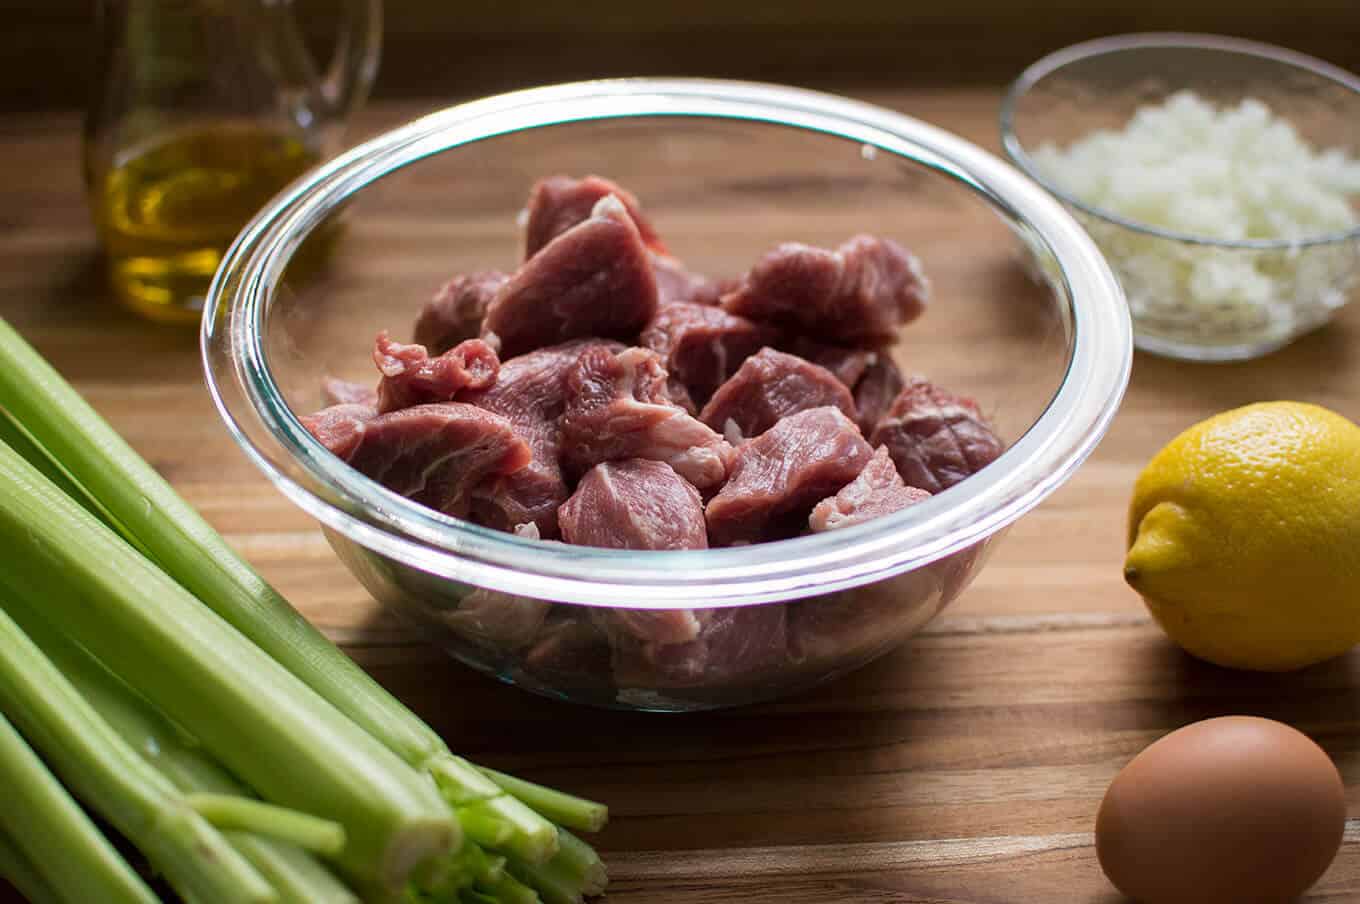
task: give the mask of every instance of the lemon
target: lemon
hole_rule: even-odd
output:
[[[1360,641],[1360,427],[1326,408],[1295,402],[1267,402],[1227,411],[1193,426],[1166,445],[1148,464],[1136,482],[1129,513],[1129,544],[1124,575],[1168,635],[1192,655],[1222,666],[1267,671],[1296,669],[1336,656]]]

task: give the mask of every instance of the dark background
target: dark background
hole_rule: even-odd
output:
[[[1080,39],[1128,31],[1159,30],[1207,31],[1262,39],[1320,56],[1353,71],[1360,70],[1360,0],[972,0],[829,2],[810,0],[689,0],[682,2],[599,0],[387,0],[384,55],[375,98],[457,98],[548,82],[617,75],[706,75],[835,86],[999,83],[1044,53]],[[80,109],[88,92],[96,0],[5,0],[0,3],[0,110]],[[341,0],[296,0],[305,29],[318,48],[324,48]]]

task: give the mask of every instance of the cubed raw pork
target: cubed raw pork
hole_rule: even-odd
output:
[[[679,689],[747,680],[758,680],[761,675],[786,664],[788,660],[787,605],[771,604],[694,611],[699,630],[693,639],[682,643],[659,644],[613,637],[613,666],[615,683],[621,689],[638,688]]]
[[[366,427],[377,415],[376,407],[356,402],[335,404],[300,419],[301,424],[330,451],[347,462],[363,441]]]
[[[598,202],[611,195],[618,199],[635,224],[644,243],[650,248],[663,254],[665,250],[655,230],[642,212],[640,203],[634,195],[608,179],[590,175],[578,180],[564,175],[559,175],[540,180],[532,187],[525,215],[525,260],[529,259],[556,238],[587,219]]]
[[[431,355],[439,355],[461,342],[478,336],[485,313],[492,299],[510,277],[500,271],[484,271],[476,273],[456,276],[443,285],[422,309],[414,325],[413,341],[426,347]]]
[[[363,405],[338,405],[301,419],[304,426],[334,454],[365,475],[400,494],[436,510],[459,517],[466,516],[473,487],[491,476],[509,474],[524,467],[531,459],[530,447],[516,434],[507,419],[463,402],[421,405],[380,415]]]
[[[556,675],[563,676],[573,682],[580,682],[584,676],[598,676],[602,685],[609,679],[611,652],[608,638],[593,616],[593,607],[557,603],[550,610],[537,637],[523,657],[523,667],[528,674],[549,677]]]
[[[821,501],[815,506],[809,519],[809,526],[815,533],[837,529],[861,523],[899,511],[930,497],[930,492],[905,485],[885,446],[880,446],[857,477],[836,494]]]
[[[597,202],[589,218],[557,236],[533,256],[502,286],[488,307],[480,333],[505,359],[573,338],[596,336],[632,340],[653,317],[657,306],[657,288],[649,253],[624,205],[612,194]]]
[[[761,435],[783,418],[801,411],[828,406],[834,406],[853,419],[857,413],[850,390],[829,371],[802,358],[767,347],[744,361],[735,374],[718,388],[700,414],[702,421],[730,438],[732,426],[745,438]]]
[[[878,353],[869,349],[829,345],[802,337],[794,337],[787,346],[786,350],[828,370],[849,389],[854,390],[868,368],[876,359]]]
[[[866,661],[894,647],[932,617],[945,601],[940,577],[930,565],[880,582],[832,594],[797,601],[788,605],[787,625],[790,657],[794,662],[814,668],[826,663],[844,669]]]
[[[530,645],[538,635],[552,604],[540,599],[515,595],[485,588],[478,588],[464,598],[456,609],[442,615],[443,622],[459,637],[498,652],[509,652],[522,649]],[[541,539],[537,527],[531,522],[516,526],[513,533],[526,539]]]
[[[705,402],[720,385],[735,373],[741,362],[772,340],[774,332],[771,328],[728,313],[717,307],[691,302],[661,304],[655,316],[641,334],[639,344],[659,353],[672,377],[683,383],[692,398],[701,403]]]
[[[378,403],[377,393],[373,386],[328,376],[323,381],[321,396],[326,407],[348,404],[359,404],[376,410]]]
[[[495,382],[499,369],[499,361],[495,352],[481,339],[466,340],[436,357],[430,357],[424,345],[396,343],[385,330],[376,337],[373,360],[382,375],[377,388],[377,407],[380,414],[426,403],[452,401],[461,391],[486,389]]]
[[[668,375],[655,351],[633,347],[615,355],[599,347],[585,350],[566,377],[568,402],[561,419],[563,459],[569,473],[582,474],[601,461],[642,458],[668,463],[678,474],[703,491],[726,480],[732,448],[724,439],[673,402],[667,389]]]
[[[681,261],[667,254],[652,252],[653,269],[658,289],[659,304],[682,302],[713,306],[718,305],[722,292],[721,285],[702,275],[689,271]]]
[[[876,355],[854,387],[854,397],[858,414],[857,422],[865,436],[869,436],[888,411],[905,385],[902,373],[888,351],[884,350]]]
[[[753,440],[739,447],[729,480],[705,508],[710,543],[716,546],[783,538],[799,533],[813,505],[852,482],[873,454],[854,423],[840,409],[828,406],[804,411],[786,418]]]
[[[732,314],[791,328],[830,343],[870,346],[894,341],[898,328],[918,317],[928,297],[928,284],[915,257],[891,240],[859,234],[833,251],[796,243],[782,244],[757,262],[738,289],[722,298],[722,306]]]
[[[886,445],[901,476],[908,485],[937,493],[959,482],[997,458],[1004,449],[1003,443],[988,424],[973,400],[955,395],[919,377],[914,377],[907,384],[869,437],[873,446]]]
[[[640,458],[598,464],[584,476],[571,498],[558,511],[563,540],[572,544],[620,549],[652,550],[703,549],[708,546],[702,499],[695,488],[664,463]],[[616,608],[597,610],[595,619],[611,637],[623,636],[654,644],[680,643],[693,640],[700,626],[693,612],[683,609],[638,609]]]
[[[652,550],[708,548],[702,498],[693,485],[681,477],[667,464],[646,458],[601,462],[587,472],[568,501],[558,511],[563,541],[571,544],[618,549]]]
[[[463,395],[464,400],[506,418],[532,449],[532,462],[519,471],[492,479],[474,489],[471,516],[476,522],[507,531],[524,522],[535,522],[543,538],[558,537],[557,508],[570,495],[560,467],[561,435],[558,420],[565,407],[565,377],[586,349],[599,348],[609,355],[624,348],[618,343],[595,340],[576,340],[515,357],[502,363],[496,383],[488,389]]]

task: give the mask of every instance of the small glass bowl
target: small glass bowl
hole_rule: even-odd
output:
[[[1045,57],[1026,69],[1011,86],[1003,102],[1000,118],[1003,146],[1012,161],[1067,205],[1101,248],[1120,279],[1132,313],[1137,348],[1186,360],[1217,361],[1250,359],[1270,352],[1324,323],[1348,298],[1360,273],[1360,228],[1287,240],[1220,240],[1165,230],[1089,204],[1065,190],[1035,162],[1034,151],[1048,143],[1062,148],[1098,129],[1120,130],[1140,107],[1159,104],[1176,92],[1188,90],[1222,108],[1253,97],[1296,128],[1303,139],[1317,149],[1339,148],[1352,158],[1360,157],[1360,79],[1323,61],[1265,44],[1210,35],[1149,33],[1114,37],[1074,45]],[[1226,271],[1242,278],[1222,280]]]
[[[573,84],[513,93],[447,109],[383,134],[324,166],[279,196],[238,238],[212,286],[201,336],[208,383],[227,427],[250,459],[294,502],[318,519],[338,555],[373,595],[463,662],[509,682],[553,697],[603,706],[672,711],[720,707],[775,697],[847,672],[901,643],[966,588],[1004,528],[1062,484],[1101,438],[1121,399],[1133,354],[1128,314],[1116,280],[1091,240],[1055,200],[1002,161],[941,130],[883,109],[818,93],[738,82],[640,79]],[[375,380],[369,354],[379,328],[405,335],[423,301],[452,273],[516,265],[523,250],[516,216],[534,179],[555,173],[608,175],[638,194],[671,250],[698,272],[737,275],[774,244],[792,239],[833,246],[858,231],[896,238],[919,253],[935,285],[933,305],[892,350],[904,367],[978,399],[1010,445],[997,461],[953,488],[903,512],[859,526],[775,543],[697,551],[629,552],[527,540],[445,516],[394,494],[331,456],[300,424],[297,416],[320,408],[323,377]],[[596,626],[605,607],[708,610],[700,641],[648,650],[614,648]],[[305,240],[344,208],[346,228],[324,274],[307,282],[285,269]],[[1047,282],[1035,285],[1017,264],[1017,251],[1035,255]]]

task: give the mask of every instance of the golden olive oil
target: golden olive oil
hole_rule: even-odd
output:
[[[198,320],[210,281],[229,245],[244,226],[277,192],[317,162],[318,155],[298,140],[256,125],[220,123],[183,131],[116,156],[109,169],[94,177],[91,188],[95,219],[108,264],[111,284],[123,303],[153,319],[184,322]]]

